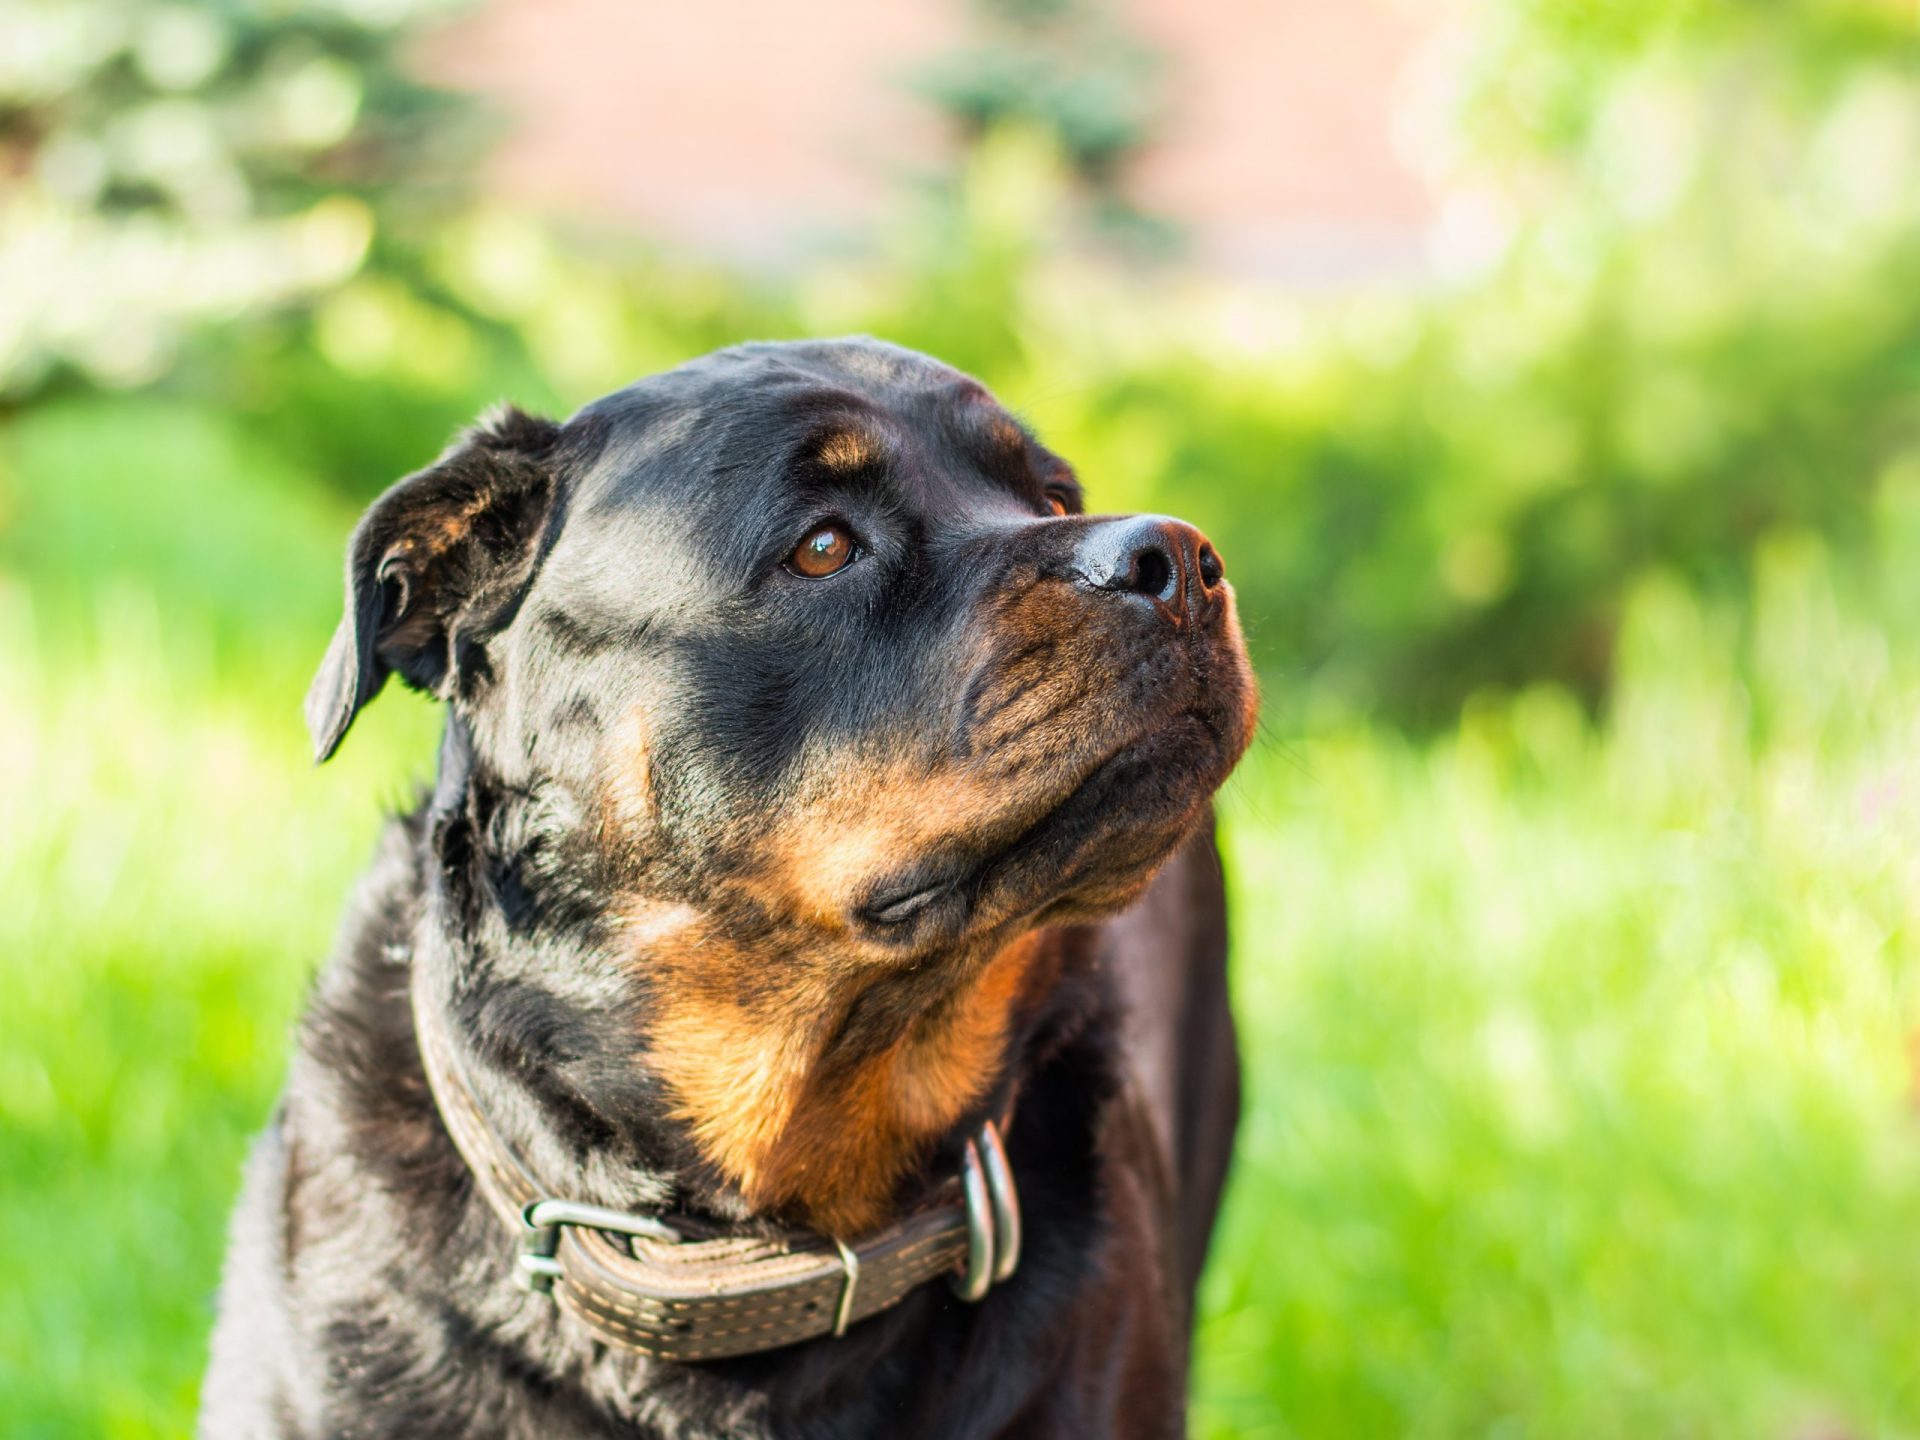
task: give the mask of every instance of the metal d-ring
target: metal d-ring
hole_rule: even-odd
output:
[[[835,1236],[833,1242],[837,1249],[844,1273],[844,1280],[834,1319],[833,1336],[843,1336],[851,1320],[860,1274],[860,1265],[857,1253]]]
[[[1010,1278],[1018,1266],[1021,1250],[1022,1232],[1017,1191],[1008,1159],[997,1127],[993,1121],[983,1123],[979,1138],[979,1150],[991,1206],[995,1244],[991,1278],[996,1285]]]
[[[978,1302],[993,1283],[994,1239],[994,1218],[992,1201],[979,1149],[974,1139],[965,1142],[961,1178],[968,1223],[968,1244],[966,1268],[963,1276],[952,1278],[951,1283],[955,1293],[965,1302]]]
[[[522,1209],[522,1218],[528,1229],[519,1259],[522,1281],[530,1289],[548,1293],[563,1271],[556,1256],[561,1226],[575,1226],[675,1243],[682,1239],[678,1232],[658,1219],[583,1203],[551,1198],[531,1202]]]

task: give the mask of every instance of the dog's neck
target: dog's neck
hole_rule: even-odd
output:
[[[426,809],[395,825],[360,891],[359,920],[319,983],[302,1028],[301,1068],[286,1126],[291,1231],[361,1257],[371,1295],[402,1269],[432,1333],[496,1335],[487,1352],[503,1377],[543,1376],[542,1402],[634,1418],[662,1386],[712,1419],[713,1434],[872,1433],[931,1433],[964,1395],[971,1414],[1009,1421],[1050,1375],[1064,1321],[1109,1223],[1101,1120],[1117,1091],[1115,995],[1087,930],[1059,934],[1063,978],[1017,1035],[1008,1066],[1022,1093],[1007,1145],[1025,1222],[1017,1304],[996,1289],[979,1308],[959,1303],[944,1284],[927,1285],[844,1336],[748,1358],[658,1371],[637,1356],[610,1356],[547,1300],[526,1294],[514,1279],[519,1240],[486,1203],[432,1105],[406,1000],[411,970],[423,966],[459,1040],[475,1097],[532,1170],[566,1198],[631,1210],[693,1209],[748,1234],[760,1224],[736,1190],[719,1180],[670,1111],[670,1095],[635,1059],[640,1012],[627,987],[594,980],[577,955],[514,935],[489,903],[462,915]],[[998,1336],[989,1378],[952,1357],[970,1355],[971,1326],[990,1315]],[[935,1148],[925,1173],[942,1179],[954,1159]],[[367,1248],[385,1222],[397,1248]],[[577,981],[555,990],[543,968]],[[337,1147],[347,1163],[314,1164]],[[462,1348],[460,1365],[491,1364]]]
[[[537,848],[555,841],[528,812],[538,801],[487,776],[459,719],[449,723],[426,825],[425,901],[414,951],[430,996],[445,1009],[475,1092],[501,1137],[554,1192],[616,1208],[691,1211],[735,1222],[798,1224],[844,1238],[881,1226],[956,1167],[965,1134],[1009,1109],[1070,959],[1061,931],[1030,932],[987,953],[934,959],[918,971],[923,992],[931,976],[943,987],[908,1007],[869,992],[818,993],[770,1006],[713,974],[714,956],[680,936],[664,937],[607,916],[595,898],[544,889]]]

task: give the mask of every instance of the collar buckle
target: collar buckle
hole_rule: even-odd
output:
[[[533,1201],[522,1208],[521,1218],[528,1231],[522,1242],[518,1275],[524,1287],[542,1293],[550,1293],[555,1280],[562,1276],[562,1268],[556,1256],[562,1226],[582,1226],[607,1232],[679,1244],[681,1234],[657,1218],[552,1197]]]

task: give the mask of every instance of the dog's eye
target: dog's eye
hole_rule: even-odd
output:
[[[839,524],[822,524],[808,534],[788,557],[786,565],[790,571],[804,578],[815,579],[825,578],[842,570],[856,558],[858,551],[851,534]]]
[[[1045,496],[1045,502],[1053,516],[1064,516],[1070,513],[1070,509],[1068,500],[1064,493],[1056,490],[1049,490]]]

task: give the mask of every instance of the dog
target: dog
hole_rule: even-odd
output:
[[[1239,1097],[1212,798],[1249,743],[1257,696],[1220,558],[1200,532],[1166,516],[1089,517],[1076,475],[970,377],[904,348],[854,339],[740,345],[633,384],[556,423],[503,407],[370,506],[348,544],[345,612],[306,701],[316,759],[325,760],[390,676],[445,702],[437,779],[385,832],[312,992],[281,1101],[249,1159],[232,1229],[199,1424],[206,1437],[1157,1437],[1182,1435],[1193,1299],[1228,1165]]]

